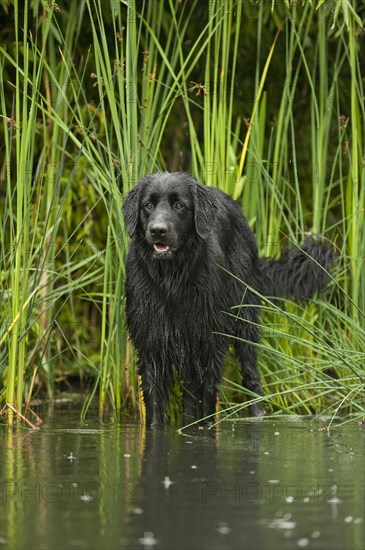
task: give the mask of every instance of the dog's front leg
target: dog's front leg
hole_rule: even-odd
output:
[[[141,375],[143,396],[146,409],[146,424],[148,427],[156,425],[163,425],[164,421],[166,405],[169,395],[170,384],[171,382],[168,372],[161,376],[161,372],[154,368],[155,362],[153,361],[147,363],[143,361],[140,361],[138,367],[139,374]]]
[[[192,379],[192,380],[182,380],[183,402],[183,425],[189,424],[197,420],[199,416],[198,397],[198,393],[199,385],[196,380]]]
[[[223,340],[213,339],[209,348],[211,353],[201,358],[201,382],[198,394],[199,400],[199,417],[205,419],[204,423],[209,424],[214,423],[217,403],[217,399],[222,376],[224,358],[226,351],[226,342]]]
[[[201,389],[199,402],[200,408],[200,417],[205,419],[203,423],[210,424],[214,422],[214,418],[213,416],[216,412],[216,407],[218,391],[218,386],[217,388],[212,380],[207,380],[205,384]]]
[[[155,389],[143,390],[144,401],[146,409],[146,425],[149,427],[156,425],[164,425],[165,405],[165,401],[161,397],[159,393]]]
[[[200,420],[206,417],[209,417],[204,423],[208,424],[213,422],[214,420],[212,416],[216,411],[216,405],[218,388],[211,385],[207,380],[207,384],[201,384],[201,381],[195,380],[189,382],[183,381],[183,424],[189,424],[197,420]]]

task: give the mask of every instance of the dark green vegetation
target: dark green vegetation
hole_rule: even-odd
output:
[[[289,241],[300,242],[307,233],[319,233],[335,248],[341,260],[327,294],[306,306],[265,302],[260,361],[267,410],[279,413],[363,413],[365,346],[365,210],[365,115],[363,62],[365,58],[364,9],[356,0],[330,1],[195,1],[135,2],[71,0],[57,3],[36,1],[2,1],[0,36],[0,183],[0,292],[1,308],[0,359],[2,400],[22,409],[29,396],[50,397],[79,380],[91,399],[98,395],[101,414],[110,403],[116,412],[140,408],[134,358],[124,327],[124,265],[127,243],[121,216],[121,193],[129,190],[141,176],[156,169],[187,170],[208,184],[216,185],[240,200],[257,238],[261,254],[276,255]],[[221,405],[231,415],[245,406],[235,367],[229,364]]]

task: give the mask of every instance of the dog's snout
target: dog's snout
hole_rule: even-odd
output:
[[[168,231],[167,224],[163,222],[157,222],[150,226],[149,231],[150,229],[150,234],[154,237],[165,237]]]

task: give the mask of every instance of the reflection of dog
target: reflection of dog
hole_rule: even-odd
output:
[[[283,296],[307,299],[327,285],[329,278],[325,270],[329,270],[334,262],[333,252],[324,245],[308,238],[301,249],[293,247],[279,260],[258,258],[254,236],[238,204],[230,197],[218,189],[206,187],[185,173],[156,173],[141,180],[126,198],[123,210],[125,221],[131,240],[127,262],[126,298],[128,328],[139,357],[139,368],[146,407],[147,425],[163,423],[165,407],[172,385],[172,366],[177,369],[182,383],[185,410],[202,418],[213,414],[229,339],[224,335],[236,335],[233,344],[242,366],[243,385],[260,396],[262,391],[256,363],[255,346],[259,339],[259,299],[244,283],[266,296]],[[251,404],[250,413],[255,416],[264,414],[261,403]],[[243,306],[232,312],[232,306]],[[226,312],[237,313],[233,317]]]

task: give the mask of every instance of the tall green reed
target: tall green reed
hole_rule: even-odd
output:
[[[26,334],[29,323],[32,302],[41,285],[35,283],[32,273],[32,250],[35,236],[31,222],[38,221],[39,201],[32,206],[34,192],[32,182],[33,166],[36,162],[36,134],[34,130],[36,126],[38,94],[43,71],[42,54],[38,57],[36,50],[36,44],[28,40],[28,24],[29,6],[26,1],[22,17],[19,11],[19,7],[16,1],[14,8],[15,39],[18,46],[15,51],[15,58],[11,59],[15,72],[15,81],[12,89],[13,99],[13,109],[10,114],[6,108],[4,83],[1,87],[1,98],[3,125],[5,140],[5,156],[7,191],[2,229],[3,269],[3,279],[6,284],[2,291],[3,334],[1,340],[2,345],[6,344],[8,348],[8,360],[5,396],[6,402],[20,409],[23,402],[25,366],[26,362]],[[43,48],[48,36],[50,11],[46,13],[42,28],[42,34],[44,39]],[[3,63],[10,58],[2,48]],[[15,185],[11,177],[14,169]],[[12,419],[11,409],[8,416]]]
[[[239,199],[256,234],[261,254],[275,254],[287,240],[299,241],[306,232],[325,233],[336,244],[343,258],[333,290],[332,303],[317,302],[304,308],[288,303],[286,316],[271,305],[264,308],[263,339],[260,345],[262,374],[274,409],[307,412],[343,402],[344,407],[356,395],[362,379],[356,361],[361,360],[365,282],[363,266],[364,248],[364,109],[358,15],[355,4],[347,1],[331,15],[325,1],[317,5],[249,5],[255,14],[256,57],[250,72],[241,62],[243,33],[253,27],[247,18],[247,3],[210,1],[208,9],[197,25],[196,14],[202,14],[200,3],[104,2],[86,0],[71,3],[67,19],[58,6],[39,2],[13,3],[18,47],[0,50],[0,68],[10,75],[10,83],[0,81],[0,95],[5,154],[6,199],[1,203],[4,213],[1,225],[1,274],[2,324],[0,356],[5,399],[20,408],[30,388],[34,367],[38,369],[35,392],[43,386],[52,397],[55,377],[66,379],[71,372],[94,380],[84,413],[97,393],[100,415],[111,405],[119,414],[130,404],[140,408],[134,353],[128,339],[124,319],[125,260],[128,242],[121,215],[122,198],[143,174],[170,166],[171,146],[163,138],[176,122],[186,119],[186,134],[179,146],[190,150],[191,160],[186,168],[209,184],[218,186]],[[91,47],[80,55],[78,44],[86,20]],[[349,75],[352,80],[348,105],[341,82]],[[244,89],[244,101],[236,92],[250,79],[251,95]],[[335,336],[337,356],[326,339],[327,332]],[[81,331],[87,325],[93,334],[92,342]],[[276,328],[271,336],[264,333],[266,324]],[[280,99],[270,96],[273,83]],[[308,328],[317,326],[321,340]],[[274,79],[278,67],[283,78]],[[264,21],[272,22],[270,34]]]
[[[288,311],[298,311],[323,333],[323,348],[315,345],[317,335],[307,331],[299,350],[285,337],[274,338],[275,346],[283,350],[288,361],[296,366],[290,369],[290,377],[284,374],[269,350],[271,346],[263,348],[261,363],[268,391],[272,387],[270,401],[280,407],[302,407],[303,390],[295,398],[295,392],[289,392],[289,401],[282,401],[280,388],[294,386],[304,388],[307,381],[309,410],[327,410],[322,396],[334,403],[331,410],[336,412],[340,409],[356,411],[356,401],[362,393],[364,380],[361,366],[364,358],[363,336],[364,305],[359,303],[358,286],[364,289],[362,264],[365,250],[363,232],[356,223],[363,210],[364,182],[356,186],[356,175],[360,166],[358,153],[352,154],[346,134],[347,121],[343,114],[350,109],[344,102],[344,91],[340,84],[342,72],[350,71],[351,89],[352,130],[356,134],[352,140],[352,146],[363,155],[363,141],[360,136],[357,104],[365,105],[359,67],[359,43],[355,31],[355,15],[347,19],[347,36],[352,45],[350,50],[341,34],[333,29],[336,23],[323,8],[317,13],[306,4],[300,13],[294,5],[291,16],[286,19],[287,53],[287,75],[272,146],[270,142],[268,152],[273,151],[273,166],[268,159],[269,170],[262,166],[263,177],[269,184],[272,195],[269,204],[269,240],[264,248],[267,253],[275,253],[273,245],[279,241],[283,231],[292,239],[303,238],[306,226],[310,232],[323,234],[338,243],[337,252],[342,251],[335,291],[340,308],[334,316],[334,309],[321,301],[319,309],[314,301],[303,310],[293,304]],[[309,202],[300,181],[303,170],[298,161],[299,151],[295,148],[301,136],[294,122],[298,117],[296,101],[300,104],[299,76],[303,86],[303,74],[307,78],[310,91],[310,111],[312,192],[313,202]],[[288,319],[291,330],[298,331],[298,325],[291,316],[274,315],[266,317],[270,322],[283,324]],[[314,23],[319,27],[313,55],[304,45],[308,41],[310,28]],[[343,206],[342,234],[333,222],[335,203]],[[330,389],[324,393],[310,383],[312,376]],[[335,52],[333,68],[329,64],[328,47],[331,40]],[[353,244],[352,232],[355,224],[358,231],[355,247]],[[350,345],[347,335],[350,326],[354,341]],[[304,355],[305,360],[302,366],[296,359]],[[328,337],[334,338],[336,343],[327,344]],[[337,135],[338,141],[334,145],[332,135]],[[348,240],[350,256],[345,248]],[[363,412],[363,402],[358,410]],[[314,213],[311,224],[311,208]],[[348,353],[349,347],[354,353]]]
[[[84,2],[71,5],[71,19],[64,36],[57,33],[57,5],[45,6],[40,2],[20,4],[14,1],[14,29],[17,46],[8,52],[6,48],[1,48],[1,62],[11,76],[15,74],[14,81],[2,82],[0,90],[3,128],[5,143],[7,192],[3,207],[1,242],[2,252],[2,302],[1,369],[4,382],[4,400],[20,411],[31,386],[32,374],[37,374],[37,385],[45,385],[49,396],[53,393],[56,359],[61,340],[66,342],[74,356],[78,354],[73,351],[57,317],[68,301],[70,312],[61,324],[76,325],[72,315],[75,291],[97,276],[97,270],[91,274],[87,262],[72,261],[72,237],[79,231],[82,224],[73,223],[73,231],[69,234],[71,184],[79,159],[76,155],[69,162],[66,151],[69,137],[82,151],[82,145],[66,123],[72,124],[73,113],[66,97],[68,83],[66,65],[59,62],[59,40],[69,56],[77,41]],[[76,275],[83,265],[86,272],[77,279]],[[9,113],[9,105],[13,105],[13,110]],[[9,102],[9,92],[14,100]]]

